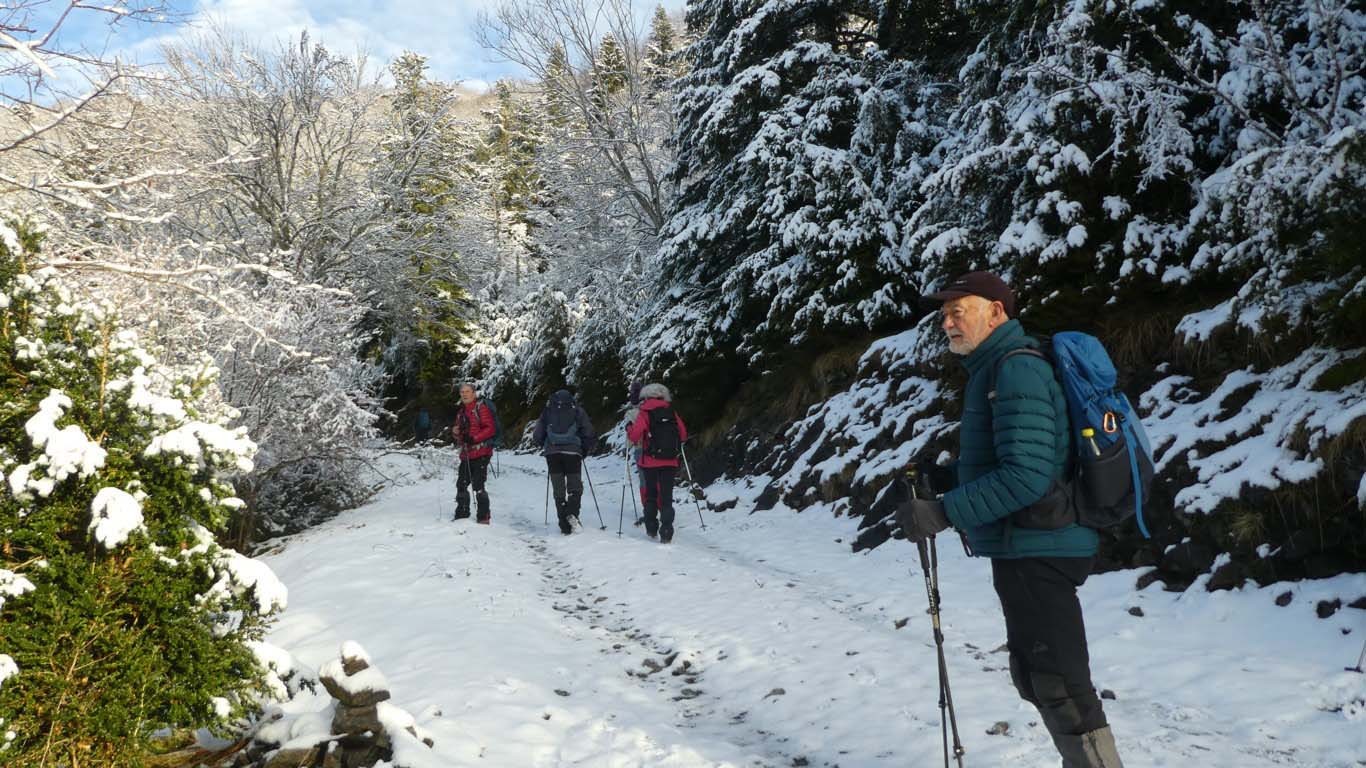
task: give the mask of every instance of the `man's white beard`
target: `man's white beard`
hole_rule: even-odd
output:
[[[970,344],[968,340],[960,337],[958,340],[950,339],[948,346],[951,353],[962,356],[966,356],[972,352],[975,346]]]

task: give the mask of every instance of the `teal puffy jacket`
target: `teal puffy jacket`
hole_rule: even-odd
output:
[[[963,361],[969,373],[959,431],[958,487],[943,496],[947,516],[956,528],[965,532],[975,554],[993,558],[1092,556],[1098,548],[1097,532],[1074,523],[1051,531],[1012,525],[1010,516],[1042,499],[1064,474],[1070,454],[1070,428],[1065,398],[1050,363],[1035,355],[1014,355],[997,366],[1003,355],[1014,349],[1039,346],[1037,341],[1026,335],[1019,322],[1013,319],[1000,326]],[[994,376],[996,396],[989,397]]]

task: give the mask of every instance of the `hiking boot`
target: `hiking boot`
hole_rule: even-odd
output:
[[[666,544],[671,543],[674,533],[673,528],[660,528],[660,542]]]
[[[660,525],[657,515],[657,510],[653,507],[648,505],[643,510],[644,514],[642,515],[647,536],[652,539],[656,538],[659,532]]]
[[[485,525],[489,525],[491,522],[491,516],[481,516],[476,518],[476,523]]]
[[[564,535],[569,535],[575,531],[567,518],[559,518],[559,530]]]
[[[582,532],[583,528],[580,519],[578,515],[569,515],[569,522],[575,532]]]
[[[1109,725],[1080,735],[1056,735],[1052,738],[1063,760],[1063,768],[1122,768],[1116,745]]]

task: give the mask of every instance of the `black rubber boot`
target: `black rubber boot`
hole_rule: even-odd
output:
[[[658,536],[659,526],[657,509],[653,504],[648,503],[644,506],[643,513],[643,518],[646,531],[648,537],[654,539]]]

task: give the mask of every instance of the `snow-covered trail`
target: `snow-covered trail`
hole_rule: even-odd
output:
[[[825,513],[708,513],[704,532],[689,496],[677,493],[677,539],[668,547],[645,539],[626,502],[624,536],[616,536],[624,473],[620,461],[593,460],[589,465],[609,531],[600,531],[591,495],[585,499],[583,533],[565,537],[543,524],[545,481],[541,458],[503,454],[500,475],[490,481],[495,524],[451,523],[453,479],[449,470],[421,480],[417,461],[400,459],[391,468],[414,476],[364,507],[293,539],[267,560],[290,588],[290,607],[270,639],[316,668],[346,640],[360,641],[390,682],[395,703],[413,712],[437,740],[436,765],[464,766],[931,766],[942,762],[936,675],[923,583],[913,546],[894,541],[863,557],[848,554],[854,523]],[[1083,589],[1096,683],[1118,697],[1105,703],[1127,766],[1348,766],[1366,764],[1366,727],[1315,707],[1315,685],[1340,678],[1366,633],[1362,612],[1345,608],[1330,620],[1311,618],[1318,595],[1366,592],[1366,576],[1243,592],[1171,594],[1154,587],[1135,593],[1133,571],[1093,577]],[[999,611],[985,562],[967,559],[953,539],[940,551],[944,620],[952,685],[968,766],[1057,766],[1047,735],[1009,685]],[[1288,608],[1275,608],[1274,597],[1288,588],[1297,594]],[[740,485],[712,491],[750,497],[758,490]],[[1010,724],[1005,735],[986,735],[998,720]]]

